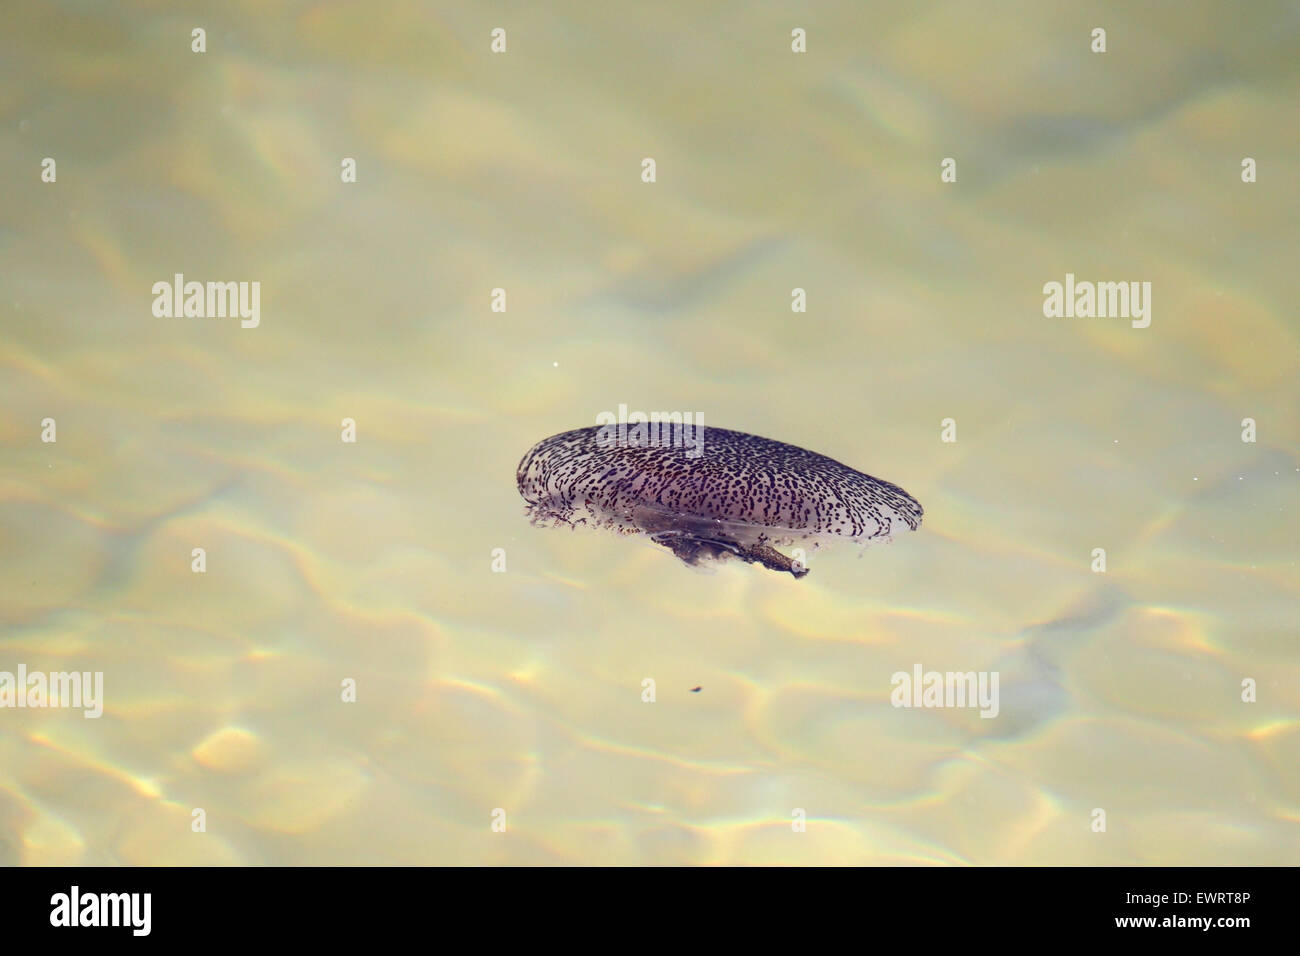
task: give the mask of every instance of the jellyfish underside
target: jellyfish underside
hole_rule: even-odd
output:
[[[807,567],[779,551],[770,543],[773,539],[762,529],[746,523],[676,514],[650,506],[640,506],[633,511],[633,523],[654,542],[669,549],[685,564],[695,566],[718,562],[733,556],[750,563],[757,563],[771,570],[789,573],[798,580],[809,572]],[[780,529],[768,529],[779,533]]]

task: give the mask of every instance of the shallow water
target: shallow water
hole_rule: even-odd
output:
[[[105,713],[0,709],[0,863],[1289,863],[1300,849],[1300,660],[1297,650],[1297,202],[1300,198],[1300,16],[1290,3],[1113,6],[823,3],[790,12],[732,4],[491,6],[335,3],[199,5],[27,3],[0,34],[1,301],[0,670],[103,672]],[[705,422],[795,443],[901,485],[926,507],[923,529],[882,548],[817,551],[803,580],[736,563],[698,574],[645,540],[530,527],[513,479],[524,450],[619,407],[702,412]],[[916,668],[1000,674],[1000,713],[891,707],[891,675]],[[1150,327],[1119,318],[1045,318],[1042,288],[1065,278],[1152,282]],[[152,286],[179,273],[199,281],[260,281],[261,320],[154,317]],[[1107,27],[1109,52],[1089,53],[1089,30]],[[488,52],[494,26],[507,28],[508,52]],[[192,27],[208,29],[207,53],[190,53]],[[794,26],[808,30],[808,53],[789,52]],[[342,157],[357,159],[357,183],[340,183]],[[1258,160],[1258,183],[1241,182],[1242,157]],[[57,159],[57,183],[40,182],[42,158]],[[940,183],[942,158],[957,159],[957,182]],[[806,289],[807,313],[791,312],[791,289]],[[657,182],[641,182],[642,158],[657,160]]]

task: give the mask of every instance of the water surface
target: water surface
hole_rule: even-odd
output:
[[[0,861],[8,863],[464,863],[1257,864],[1294,862],[1300,849],[1300,657],[1296,653],[1297,239],[1300,20],[1293,5],[865,4],[608,4],[232,3],[180,6],[25,3],[0,36],[0,441],[0,668],[103,671],[106,713],[0,710]],[[531,528],[513,471],[527,447],[618,408],[701,411],[706,422],[797,444],[903,485],[926,507],[924,528],[883,549],[819,551],[803,581],[738,564],[700,575],[649,543]],[[1152,322],[1044,318],[1042,286],[1065,277],[1152,282]],[[153,317],[151,286],[180,272],[193,279],[261,282],[261,322]],[[1000,673],[1001,715],[891,707],[891,674],[930,669]],[[489,30],[507,28],[508,53],[489,53]],[[1108,28],[1108,53],[1089,52],[1090,29]],[[207,28],[208,53],[189,52],[193,27]],[[1258,160],[1258,183],[1240,182],[1242,157]],[[790,53],[792,28],[808,30],[808,53]],[[42,158],[57,159],[57,184],[40,182]],[[342,158],[357,159],[357,183],[340,183]],[[940,183],[942,158],[957,159],[957,183]],[[807,290],[808,312],[791,313],[791,289]],[[57,420],[57,444],[39,441],[44,418]]]

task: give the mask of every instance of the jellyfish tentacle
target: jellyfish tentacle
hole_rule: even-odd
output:
[[[680,560],[689,565],[696,565],[705,559],[716,560],[729,554],[749,563],[757,563],[771,570],[789,573],[797,579],[807,574],[808,569],[766,543],[746,545],[734,540],[712,535],[704,535],[678,530],[668,530],[650,534],[651,541],[670,549]]]
[[[787,572],[797,579],[801,578],[808,573],[809,569],[765,543],[760,543],[745,549],[739,555],[752,563],[758,563],[771,570]]]
[[[670,549],[680,560],[689,565],[696,566],[705,560],[717,560],[730,553],[743,558],[743,547],[737,542],[715,537],[707,537],[680,530],[669,530],[654,533],[650,535],[651,540]]]

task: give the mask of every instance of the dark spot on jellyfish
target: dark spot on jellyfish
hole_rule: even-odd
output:
[[[660,422],[656,428],[632,425],[620,436],[618,426],[593,426],[562,433],[539,442],[525,454],[517,469],[517,485],[534,525],[603,527],[625,535],[644,534],[693,567],[734,558],[801,577],[807,574],[805,553],[837,539],[861,543],[889,539],[894,531],[919,529],[924,511],[919,503],[900,487],[855,470],[825,456],[792,445],[736,431]],[[794,545],[803,550],[793,558],[776,549]]]
[[[697,693],[701,691],[702,690],[702,686],[697,686],[691,689],[692,694],[693,693]]]

